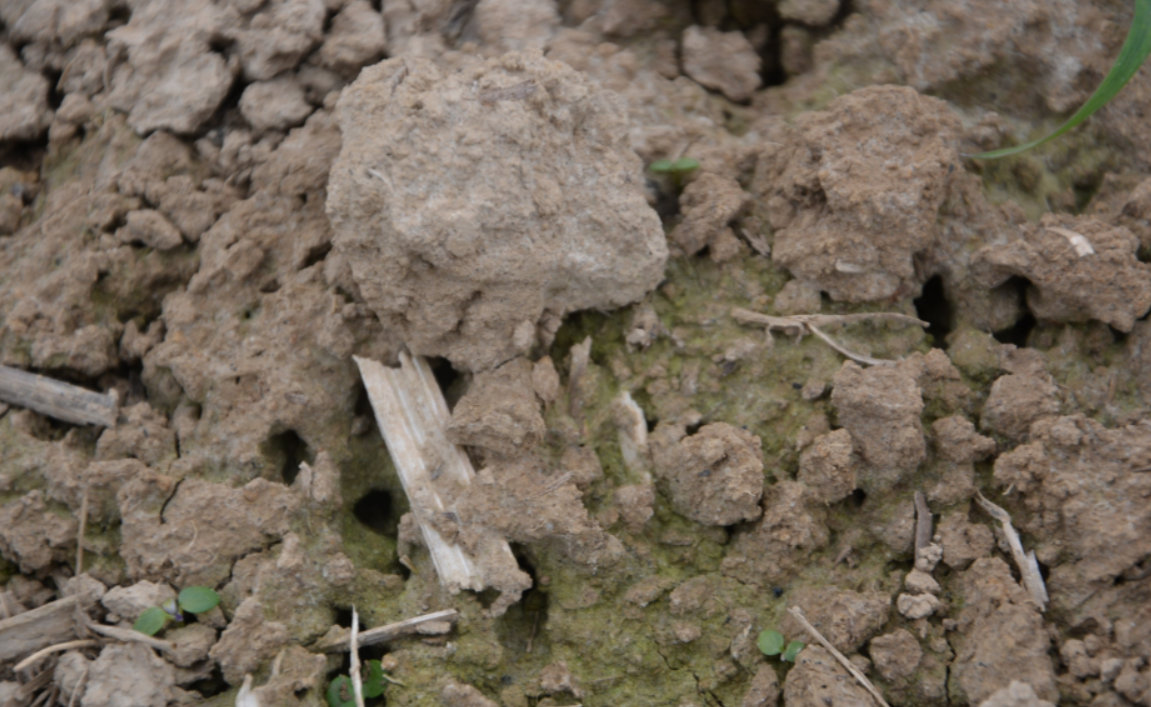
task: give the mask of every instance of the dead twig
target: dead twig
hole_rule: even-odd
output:
[[[363,688],[359,657],[358,655],[359,643],[358,612],[353,604],[349,643],[350,675],[353,691],[353,697],[356,707],[364,707]]]
[[[75,648],[91,647],[99,645],[98,641],[91,639],[79,639],[77,640],[67,641],[46,647],[35,652],[23,659],[13,667],[13,672],[19,672],[33,665],[43,658],[53,653],[66,651]]]
[[[1034,551],[1025,552],[1020,538],[1013,526],[1009,512],[986,499],[978,490],[975,496],[976,503],[994,519],[1000,523],[1014,561],[1019,571],[1023,585],[1041,611],[1045,611],[1048,596]]]
[[[426,624],[434,622],[444,622],[453,623],[458,620],[459,612],[453,609],[447,609],[407,619],[358,633],[358,645],[362,647],[382,643],[417,632],[420,626]],[[341,652],[350,649],[350,631],[349,638],[343,637],[338,637],[325,642],[314,649],[327,653]]]
[[[78,425],[92,424],[110,427],[115,425],[118,412],[118,399],[114,393],[99,393],[61,381],[6,366],[0,366],[0,400],[33,410],[39,413]]]
[[[775,331],[800,338],[809,333],[819,338],[834,350],[846,357],[861,364],[872,365],[892,365],[898,361],[878,358],[852,352],[823,331],[821,327],[830,327],[874,320],[885,320],[918,325],[926,328],[929,323],[907,315],[891,312],[863,313],[836,315],[810,314],[785,316],[781,317],[763,314],[740,308],[734,308],[731,315],[740,323],[765,327],[768,338]]]
[[[170,652],[173,647],[171,642],[151,637],[134,630],[105,625],[92,622],[87,622],[86,627],[94,632],[124,642],[139,642],[161,651]]]
[[[79,576],[82,572],[83,556],[83,542],[86,529],[86,525],[89,508],[89,486],[85,484],[82,496],[80,514],[77,533],[77,549],[76,558],[75,575]]]
[[[787,610],[814,639],[818,641],[875,699],[883,707],[890,707],[879,692],[860,670],[853,664],[824,637],[806,618],[798,607],[793,606]]]

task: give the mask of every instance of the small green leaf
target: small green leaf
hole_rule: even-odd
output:
[[[165,610],[159,607],[150,607],[144,611],[133,625],[133,629],[148,636],[153,636],[163,629],[171,617]]]
[[[985,152],[970,156],[976,159],[994,159],[1016,154],[1030,149],[1062,135],[1078,125],[1111,100],[1136,73],[1151,52],[1151,0],[1135,0],[1134,14],[1128,34],[1115,62],[1097,89],[1078,110],[1062,125],[1050,134],[1039,139],[1018,146]]]
[[[787,645],[781,656],[781,660],[785,662],[795,662],[798,655],[807,644],[797,640],[793,640],[787,644]]]
[[[666,159],[657,160],[649,165],[649,170],[654,173],[661,174],[673,174],[680,175],[688,173],[699,168],[700,165],[697,159],[684,157],[674,161]]]
[[[195,614],[206,612],[217,606],[220,602],[219,594],[210,588],[201,586],[185,587],[178,595],[179,606],[184,610]]]
[[[384,692],[386,685],[384,674],[380,660],[367,660],[364,666],[363,694],[365,698],[373,698],[381,696]]]
[[[765,655],[770,656],[778,655],[783,650],[784,644],[784,637],[780,632],[773,630],[765,630],[760,632],[757,642],[759,648]]]
[[[350,678],[345,675],[340,675],[331,682],[326,692],[326,698],[327,702],[330,707],[355,707],[353,695],[353,691]]]

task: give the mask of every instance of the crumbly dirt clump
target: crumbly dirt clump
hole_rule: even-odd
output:
[[[763,201],[766,219],[775,233],[772,258],[798,278],[812,281],[836,299],[855,302],[878,300],[920,288],[924,274],[917,272],[912,258],[930,248],[938,234],[938,215],[948,191],[949,177],[959,160],[956,148],[959,130],[958,119],[945,103],[905,87],[884,86],[862,89],[829,103],[827,110],[802,114],[793,126],[769,137],[757,166],[753,191]]]
[[[660,280],[668,250],[655,213],[643,202],[638,161],[625,143],[626,127],[616,100],[564,65],[529,54],[512,54],[486,62],[467,61],[464,68],[448,74],[430,62],[413,59],[388,60],[365,71],[343,95],[337,111],[344,147],[332,168],[327,205],[337,251],[349,261],[358,288],[373,311],[417,353],[447,357],[460,368],[477,370],[491,367],[548,340],[561,316],[576,309],[617,307],[639,298]]]

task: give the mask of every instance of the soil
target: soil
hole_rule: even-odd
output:
[[[8,0],[0,11],[0,363],[117,396],[119,417],[112,427],[75,425],[0,403],[0,705],[323,705],[331,681],[349,670],[348,654],[324,652],[355,611],[364,630],[446,608],[459,616],[361,649],[395,680],[373,704],[535,707],[566,705],[871,705],[875,700],[787,611],[795,606],[895,705],[1151,705],[1151,131],[1151,78],[1145,70],[1087,124],[1032,153],[992,162],[966,155],[1031,139],[1058,125],[1099,83],[1124,39],[1132,8],[1119,0],[1028,2],[554,0]],[[453,414],[447,433],[478,469],[471,486],[454,490],[434,529],[465,549],[501,536],[515,553],[518,601],[442,587],[374,418],[352,355],[394,363],[403,350],[429,358]],[[152,643],[126,639],[137,616],[193,585],[216,589],[220,607],[173,622]],[[1045,607],[1024,588],[1002,529],[974,500],[979,492],[1007,510],[1047,582]],[[756,638],[767,628],[808,643],[793,663],[763,655]],[[737,308],[775,317],[768,332],[732,315]],[[697,168],[654,172],[646,164],[691,157]],[[926,327],[862,316],[880,312],[919,317]],[[933,529],[916,516],[916,493],[929,505]]]

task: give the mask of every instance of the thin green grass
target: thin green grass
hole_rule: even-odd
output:
[[[1077,126],[1100,108],[1108,103],[1136,73],[1151,52],[1151,0],[1135,0],[1134,16],[1128,35],[1113,66],[1097,89],[1081,107],[1063,124],[1053,132],[1041,138],[1021,145],[970,155],[973,159],[995,159],[1017,154],[1036,147],[1060,136]]]

